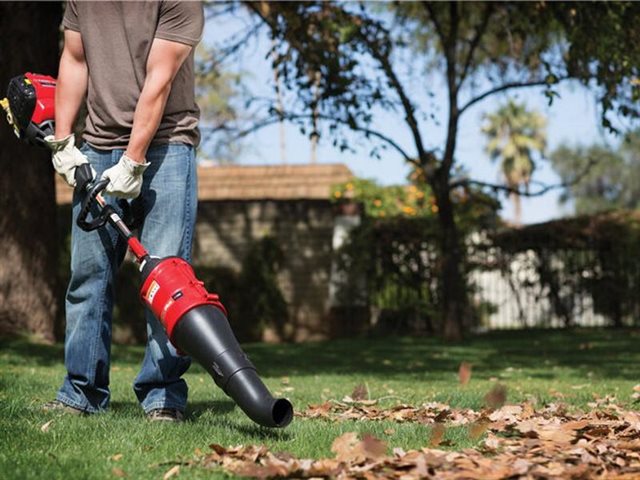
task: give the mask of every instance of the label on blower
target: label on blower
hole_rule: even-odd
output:
[[[148,305],[151,305],[156,294],[160,287],[157,282],[153,281],[150,287],[148,292],[145,296],[145,300]]]

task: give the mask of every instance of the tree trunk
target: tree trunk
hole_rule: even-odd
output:
[[[16,138],[3,118],[0,122],[0,193],[0,248],[3,260],[0,266],[0,336],[22,332],[36,334],[48,340],[53,340],[54,322],[57,310],[57,256],[56,209],[53,172],[49,152],[24,144]],[[59,44],[59,27],[62,11],[60,2],[11,2],[0,4],[0,43],[2,50],[0,57],[0,98],[4,96],[10,78],[28,72],[34,72],[55,75],[57,71]]]
[[[440,287],[440,292],[443,326],[443,335],[446,340],[457,341],[462,339],[464,331],[464,321],[468,304],[466,284],[462,270],[463,255],[462,254],[458,228],[455,222],[454,213],[454,207],[448,186],[448,179],[439,179],[434,191],[439,209],[438,216],[441,231],[440,236],[440,260],[441,264]]]

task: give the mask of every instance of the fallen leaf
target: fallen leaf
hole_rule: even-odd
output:
[[[367,459],[377,459],[386,455],[387,447],[386,443],[379,439],[371,435],[368,434],[363,437],[361,444],[364,453]]]
[[[167,480],[170,478],[178,475],[180,471],[180,467],[179,465],[175,465],[164,474],[163,479],[163,480]]]
[[[331,449],[336,455],[336,461],[354,464],[360,464],[364,462],[368,459],[376,459],[386,454],[387,447],[386,443],[371,435],[364,435],[363,440],[359,440],[356,432],[347,432],[334,440]]]
[[[112,474],[117,477],[122,478],[126,477],[127,475],[124,470],[120,469],[122,468],[114,467],[111,471]]]
[[[501,407],[506,402],[507,396],[507,387],[501,384],[495,384],[492,388],[484,397],[485,405],[490,409],[496,409]]]
[[[468,430],[470,439],[475,441],[479,439],[489,428],[490,422],[483,420],[478,421],[471,424]]]
[[[122,453],[118,453],[108,458],[112,461],[118,461],[122,459],[123,458],[123,454]]]
[[[359,442],[358,437],[356,432],[348,432],[336,438],[332,444],[331,449],[336,455],[336,460],[343,462],[349,462],[357,459],[360,452],[357,451],[356,446]]]
[[[366,385],[361,383],[362,384],[360,384],[356,386],[351,394],[351,398],[356,401],[358,401],[368,399],[369,395],[369,393],[368,389]]]
[[[459,379],[459,383],[463,386],[467,385],[471,379],[471,375],[472,365],[467,362],[462,362],[459,367],[458,375]]]
[[[53,420],[51,420],[47,422],[40,427],[40,430],[45,433],[48,432],[49,429],[53,422]]]
[[[435,423],[432,428],[431,436],[429,442],[429,446],[433,448],[439,446],[442,442],[445,433],[445,429],[444,424],[440,423]]]

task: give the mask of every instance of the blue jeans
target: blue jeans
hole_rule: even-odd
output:
[[[110,400],[109,381],[110,353],[112,330],[112,312],[114,300],[114,278],[126,251],[126,244],[109,225],[91,232],[81,231],[75,221],[80,209],[80,198],[74,195],[71,249],[71,277],[66,296],[65,380],[57,395],[59,401],[90,413],[107,409]],[[150,254],[158,257],[179,256],[190,262],[192,242],[197,206],[197,180],[194,148],[183,143],[150,147],[146,157],[150,165],[145,171],[141,196],[144,212],[144,222],[140,230],[140,239]],[[147,308],[145,314],[148,338],[142,367],[134,382],[134,391],[145,412],[158,408],[173,408],[184,411],[189,387],[181,377],[190,366],[190,358],[178,354],[168,339],[164,329]],[[106,169],[116,164],[123,154],[122,150],[97,150],[85,144],[82,149],[99,176]],[[115,198],[107,195],[104,198],[118,210]]]

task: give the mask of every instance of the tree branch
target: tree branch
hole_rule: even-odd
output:
[[[434,25],[437,33],[443,46],[445,45],[447,37],[444,32],[431,2],[426,1],[421,3],[426,10]]]
[[[496,184],[470,179],[461,179],[451,183],[450,188],[453,189],[458,187],[472,185],[490,188],[497,191],[498,190],[524,197],[535,197],[543,195],[553,190],[569,188],[577,184],[588,174],[590,170],[598,161],[599,159],[591,158],[585,167],[584,170],[571,180],[556,184],[546,185],[539,182],[531,182],[541,186],[541,188],[535,192],[523,191],[518,188],[511,187],[504,185]]]
[[[351,130],[363,133],[367,136],[371,136],[377,138],[387,144],[398,152],[402,156],[404,160],[418,167],[419,163],[415,158],[410,156],[395,140],[380,132],[366,127],[358,126],[355,127],[347,121],[329,116],[320,114],[315,118],[335,122],[349,126]],[[255,122],[250,128],[239,131],[235,138],[240,138],[246,136],[270,125],[278,123],[283,120],[293,121],[296,120],[311,120],[314,114],[297,114],[284,112],[281,114]]]
[[[246,47],[246,43],[250,40],[252,36],[256,35],[260,29],[261,25],[259,24],[255,24],[248,28],[242,37],[226,46],[221,49],[214,62],[212,62],[210,69],[214,69],[220,65],[229,57],[234,54],[239,50],[244,47]]]
[[[373,56],[380,64],[393,89],[395,90],[399,97],[406,117],[405,119],[411,130],[418,156],[422,162],[426,162],[429,157],[425,149],[422,140],[422,136],[420,132],[417,119],[415,115],[415,109],[402,84],[396,74],[389,60],[388,56],[383,54],[375,44],[365,39],[371,51]],[[407,160],[411,157],[405,156]]]
[[[450,11],[449,18],[450,24],[449,28],[450,34],[444,46],[444,52],[446,60],[446,75],[449,98],[449,114],[445,147],[441,165],[438,170],[438,175],[443,177],[444,182],[448,184],[448,180],[454,159],[454,154],[456,146],[458,125],[458,120],[460,115],[458,107],[457,57],[457,39],[459,28],[459,15],[458,6],[454,1],[449,4]]]
[[[507,90],[514,89],[548,85],[547,80],[533,80],[535,81],[523,82],[510,82],[491,89],[472,99],[459,109],[459,115],[475,104],[490,96]],[[558,83],[569,78],[570,77],[562,77],[557,79],[557,83]]]
[[[475,53],[486,30],[490,19],[494,11],[494,3],[487,3],[484,14],[475,31],[476,32],[470,43],[466,60],[464,62],[464,66],[459,78],[459,82],[457,87],[459,90],[467,76],[473,60]]]

